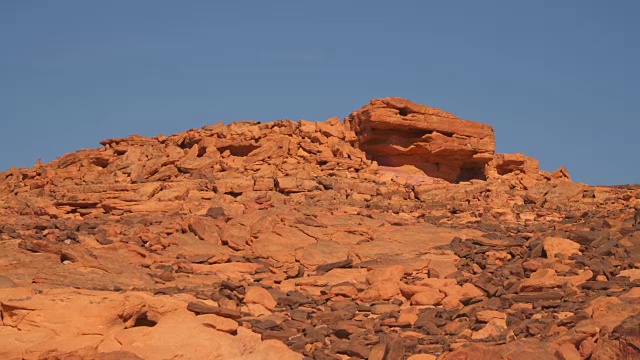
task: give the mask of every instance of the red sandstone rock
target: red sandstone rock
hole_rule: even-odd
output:
[[[568,257],[575,254],[580,254],[580,244],[577,243],[568,239],[559,238],[555,237],[549,237],[544,239],[543,243],[543,247],[545,251],[548,258],[553,259],[556,255],[560,254]]]
[[[482,177],[485,165],[491,160],[495,149],[495,142],[493,130],[489,125],[458,119],[455,115],[398,98],[373,99],[370,104],[351,114],[347,122],[358,138],[358,146],[372,159],[385,166],[398,166],[409,164],[416,166],[430,176],[442,178],[452,182]]]
[[[247,287],[244,301],[247,303],[253,303],[262,305],[269,310],[273,310],[277,304],[277,303],[273,298],[271,294],[265,289],[260,287],[252,286]]]
[[[411,305],[438,305],[445,296],[444,294],[439,291],[435,289],[428,288],[423,291],[417,293],[411,297]]]
[[[518,171],[520,173],[532,175],[537,175],[539,171],[539,162],[533,158],[524,156],[524,154],[521,153],[517,154],[496,154],[488,164],[485,170],[487,177],[495,177],[504,175]]]

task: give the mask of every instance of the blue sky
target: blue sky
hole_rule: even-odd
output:
[[[174,133],[220,121],[293,119],[324,120],[333,116],[344,117],[376,97],[399,96],[454,113],[460,117],[487,123],[495,128],[498,152],[521,152],[539,159],[545,171],[565,165],[575,180],[593,184],[640,183],[638,160],[640,129],[640,26],[638,1],[547,0],[531,1],[493,0],[425,1],[166,1],[162,0],[58,1],[0,0],[0,172],[13,166],[31,167],[39,157],[46,161],[82,148],[98,147],[102,139],[139,134],[150,136]]]

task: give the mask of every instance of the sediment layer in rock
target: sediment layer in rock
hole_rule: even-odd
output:
[[[373,160],[377,161],[380,165],[399,166],[410,164],[420,169],[431,176],[454,182],[485,178],[485,166],[492,160],[495,149],[494,129],[488,125],[471,121],[458,119],[455,115],[433,108],[417,104],[401,98],[374,99],[370,104],[351,114],[347,121],[357,135],[359,147]]]

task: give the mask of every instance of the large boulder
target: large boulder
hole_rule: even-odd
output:
[[[539,162],[534,158],[525,156],[521,153],[515,154],[496,154],[491,162],[488,163],[485,172],[487,178],[494,178],[511,173],[518,172],[530,175],[535,175],[539,173]]]
[[[457,182],[476,178],[485,179],[485,167],[493,158],[495,147],[495,140],[493,128],[486,124],[460,119],[453,114],[398,98],[373,99],[369,104],[354,112],[346,120],[347,126],[356,133],[358,147],[365,152],[370,159],[377,161],[379,165],[395,167],[410,164],[420,169],[430,176],[444,179],[450,182]]]

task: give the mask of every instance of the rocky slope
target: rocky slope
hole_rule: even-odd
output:
[[[377,99],[342,120],[335,118],[316,123],[306,121],[246,122],[218,124],[170,136],[114,138],[101,143],[104,147],[79,151],[29,169],[11,169],[0,176],[0,359],[388,359],[634,359],[640,357],[640,187],[591,187],[571,181],[565,168],[549,173],[539,170],[537,161],[520,154],[495,154],[495,140],[491,126],[459,119],[455,115],[397,98]]]

